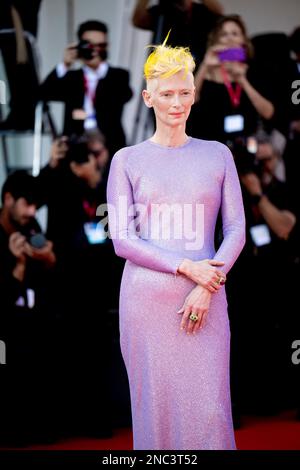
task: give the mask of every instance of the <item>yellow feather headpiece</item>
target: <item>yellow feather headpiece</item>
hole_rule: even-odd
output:
[[[184,70],[186,75],[189,72],[193,72],[195,67],[195,63],[188,47],[175,47],[167,46],[166,43],[170,34],[170,30],[162,45],[147,46],[155,49],[148,57],[144,65],[144,75],[146,80],[157,78],[168,78],[173,75],[182,70]]]

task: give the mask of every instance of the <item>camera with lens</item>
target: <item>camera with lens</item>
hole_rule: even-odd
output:
[[[86,40],[81,40],[76,47],[79,59],[80,58],[86,60],[90,60],[97,56],[101,58],[102,60],[106,60],[107,58],[107,48],[108,44],[106,42],[95,44],[92,43]]]
[[[38,232],[34,230],[29,230],[25,228],[22,231],[22,233],[25,237],[27,241],[33,248],[38,249],[44,248],[47,242],[47,239],[43,233],[42,232]]]
[[[47,240],[44,234],[42,233],[34,233],[28,237],[28,241],[29,243],[33,248],[40,249],[46,246]]]
[[[91,60],[94,56],[94,50],[93,46],[90,42],[85,40],[81,40],[76,47],[78,52],[78,57],[81,58],[88,60]]]

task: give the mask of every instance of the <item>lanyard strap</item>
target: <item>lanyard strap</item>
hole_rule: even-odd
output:
[[[91,93],[89,88],[88,85],[88,81],[86,76],[84,73],[84,85],[85,93],[89,98],[93,105],[94,107],[95,103],[96,89],[94,93]]]
[[[224,82],[225,85],[229,94],[232,106],[235,108],[239,107],[241,99],[241,93],[242,89],[240,84],[236,83],[236,89],[235,91],[231,82],[230,82],[228,74],[224,66],[224,64],[221,64],[221,71]]]
[[[83,208],[85,212],[85,213],[89,219],[89,220],[93,220],[94,219],[96,215],[96,211],[97,205],[96,203],[91,203],[91,204],[86,200],[84,200],[83,203]]]

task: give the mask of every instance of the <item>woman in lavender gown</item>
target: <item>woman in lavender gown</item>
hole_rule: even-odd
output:
[[[193,77],[194,61],[187,48],[170,48],[164,44],[156,47],[144,64],[147,89],[142,92],[146,107],[153,107],[156,119],[156,130],[151,138],[137,145],[121,149],[114,155],[111,165],[108,184],[108,201],[109,227],[116,254],[126,259],[120,291],[120,332],[121,348],[129,379],[132,409],[134,449],[172,449],[181,450],[204,449],[235,449],[231,410],[229,372],[230,333],[224,284],[226,275],[238,256],[244,244],[244,214],[239,181],[232,156],[227,147],[220,143],[194,139],[186,135],[185,126],[194,98],[195,89]],[[214,245],[214,230],[220,208],[223,225],[223,240],[216,253]]]

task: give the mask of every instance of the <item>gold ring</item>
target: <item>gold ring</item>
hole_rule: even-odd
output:
[[[198,315],[193,313],[191,313],[189,317],[190,320],[194,322],[198,321]]]

